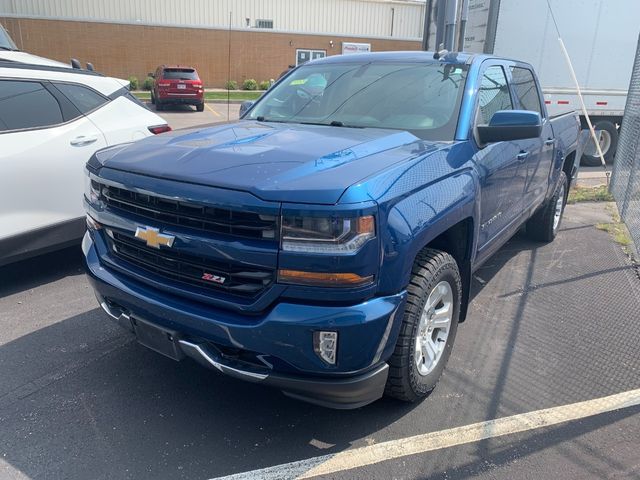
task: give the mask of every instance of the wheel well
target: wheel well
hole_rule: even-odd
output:
[[[622,116],[604,116],[590,115],[590,119],[594,127],[600,121],[607,121],[612,123],[619,127],[622,121]],[[580,115],[581,129],[587,129],[588,125],[584,116],[585,115]]]
[[[568,184],[569,189],[572,183],[573,178],[573,170],[576,153],[575,150],[566,156],[562,169],[565,173],[567,178]]]
[[[437,249],[445,252],[449,254],[455,259],[459,269],[462,281],[463,292],[459,320],[461,322],[465,320],[469,301],[471,272],[471,257],[473,233],[473,222],[472,218],[467,218],[454,225],[428,243],[424,248]]]

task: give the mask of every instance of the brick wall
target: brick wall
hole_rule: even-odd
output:
[[[297,48],[326,50],[328,55],[341,54],[341,42],[346,41],[370,43],[373,51],[396,50],[419,50],[421,45],[419,41],[356,38],[254,31],[231,31],[211,29],[185,28],[71,21],[6,18],[0,20],[21,50],[67,63],[71,57],[79,59],[83,63],[92,62],[97,70],[107,75],[126,78],[133,74],[142,80],[160,64],[183,64],[196,67],[206,86],[222,87],[227,80],[229,35],[231,40],[230,78],[241,84],[244,79],[253,78],[259,81],[275,78],[290,64],[295,64]]]

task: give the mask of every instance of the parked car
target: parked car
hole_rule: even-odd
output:
[[[204,91],[202,83],[195,68],[176,65],[163,65],[158,67],[154,73],[148,75],[154,78],[154,84],[151,93],[151,103],[156,105],[156,110],[161,111],[166,105],[175,104],[179,104],[194,105],[199,112],[204,111]]]
[[[164,120],[149,110],[129,93],[126,81],[71,67],[61,63],[17,51],[0,50],[0,265],[75,243],[79,244],[85,230],[85,222],[81,196],[85,163],[97,149],[150,136],[170,129]]]
[[[105,312],[136,334],[139,342],[177,361],[189,356],[204,365],[234,377],[279,388],[293,397],[329,407],[356,408],[387,395],[412,402],[427,395],[435,386],[451,353],[458,325],[467,315],[472,274],[524,224],[531,238],[548,243],[557,235],[575,162],[580,120],[574,113],[550,119],[534,72],[529,64],[485,55],[452,54],[436,58],[428,52],[392,52],[330,57],[300,66],[266,92],[237,123],[178,133],[98,152],[88,161],[85,200],[90,228],[83,241],[88,275]]]

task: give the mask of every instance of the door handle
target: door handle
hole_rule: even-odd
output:
[[[553,145],[555,143],[555,139],[554,138],[550,138],[548,139],[544,142],[546,146],[547,145]]]
[[[529,152],[527,151],[522,151],[517,155],[517,159],[521,162],[524,162],[527,158],[529,156]]]
[[[79,146],[77,147],[86,146],[92,144],[96,142],[98,138],[97,136],[78,136],[70,141],[71,146]]]

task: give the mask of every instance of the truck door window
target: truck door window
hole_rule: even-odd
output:
[[[522,109],[537,112],[542,115],[539,93],[535,80],[531,71],[525,68],[511,67],[512,80],[511,82]]]
[[[23,81],[0,80],[0,131],[15,130],[44,127],[64,123],[63,115],[59,104],[55,97],[39,82]]]
[[[495,112],[502,110],[509,110],[513,109],[513,105],[503,67],[495,65],[487,68],[482,75],[481,83],[478,94],[479,100],[479,114],[477,120],[477,124],[488,124]]]

